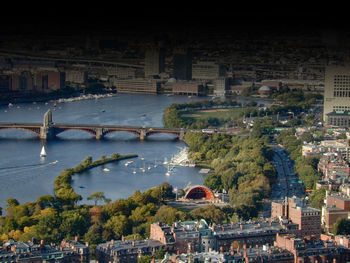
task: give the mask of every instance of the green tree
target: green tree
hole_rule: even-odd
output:
[[[326,189],[324,188],[320,188],[318,189],[313,191],[311,195],[310,196],[311,206],[315,208],[321,209],[324,204],[324,200],[326,195]]]
[[[109,203],[111,200],[105,197],[104,192],[98,191],[96,191],[87,198],[89,200],[94,200],[95,204],[95,206],[96,206],[98,202],[104,201],[105,203]]]
[[[6,202],[7,203],[7,207],[11,207],[18,206],[19,204],[18,200],[13,198],[9,198]]]
[[[120,239],[122,235],[126,235],[129,231],[130,229],[130,225],[129,221],[127,217],[123,215],[117,215],[119,216],[114,216],[109,219],[108,220],[103,226],[104,229],[112,232],[115,239]]]
[[[333,226],[331,230],[331,234],[332,233],[335,235],[349,235],[350,233],[350,220],[346,218],[338,218],[336,222]]]
[[[61,213],[62,222],[61,223],[59,228],[63,236],[67,238],[74,238],[74,236],[83,236],[83,235],[86,231],[89,222],[89,218],[87,212],[82,212],[82,210],[69,210]]]

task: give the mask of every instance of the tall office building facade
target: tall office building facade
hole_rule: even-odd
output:
[[[343,127],[350,127],[350,66],[345,67],[337,66],[330,66],[326,67],[325,76],[324,107],[324,111],[323,115],[325,123],[329,125]]]
[[[174,51],[173,62],[173,77],[178,80],[191,80],[192,78],[192,53],[190,49],[183,48],[179,48]]]
[[[163,72],[164,72],[165,68],[165,53],[163,49],[159,48],[150,48],[145,51],[145,77],[149,77],[153,76],[158,75]]]

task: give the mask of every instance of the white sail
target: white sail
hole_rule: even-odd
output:
[[[43,157],[47,156],[46,155],[45,147],[43,146],[41,150],[40,156]]]

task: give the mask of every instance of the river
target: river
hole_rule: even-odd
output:
[[[143,191],[166,181],[175,187],[183,188],[187,185],[202,184],[204,177],[199,172],[199,168],[181,167],[175,167],[170,176],[166,176],[167,167],[162,164],[165,159],[169,160],[186,146],[184,142],[178,141],[174,136],[165,134],[152,135],[142,142],[135,135],[128,133],[112,133],[99,141],[86,132],[80,131],[67,131],[60,134],[56,140],[44,142],[28,131],[16,130],[1,130],[0,138],[0,206],[5,208],[7,198],[16,198],[21,204],[37,200],[37,196],[53,194],[53,182],[55,178],[63,169],[76,167],[87,156],[92,156],[95,161],[103,155],[109,156],[114,153],[127,154],[138,154],[139,157],[134,159],[132,164],[125,166],[126,160],[95,168],[87,172],[74,176],[72,184],[74,190],[83,197],[82,203],[92,203],[86,198],[95,191],[103,191],[107,198],[114,200],[127,197],[133,194],[135,190]],[[0,122],[14,122],[37,123],[42,122],[44,113],[51,108],[54,123],[143,126],[150,127],[163,127],[162,118],[164,109],[174,103],[183,103],[192,100],[202,100],[203,98],[179,96],[133,94],[117,94],[116,96],[98,99],[59,103],[52,102],[28,103],[16,104],[12,107],[0,106]],[[39,153],[43,144],[45,144],[47,155],[44,159],[40,158]],[[102,168],[108,168],[110,172],[104,172]],[[144,172],[139,168],[146,168]]]

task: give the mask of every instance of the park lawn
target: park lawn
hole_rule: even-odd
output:
[[[180,112],[182,118],[186,119],[187,118],[201,119],[218,118],[218,119],[232,121],[242,117],[242,113],[244,109],[240,108],[233,108],[229,109],[219,109],[205,110],[185,111]]]

